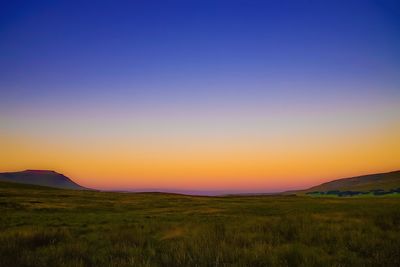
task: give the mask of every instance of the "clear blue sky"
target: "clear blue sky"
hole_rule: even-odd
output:
[[[183,101],[199,101],[211,95],[219,98],[242,97],[252,93],[256,98],[272,94],[291,94],[294,89],[278,90],[271,87],[277,86],[286,87],[282,81],[302,85],[300,97],[319,96],[319,90],[349,91],[349,86],[359,93],[374,94],[373,90],[383,90],[390,94],[398,94],[399,88],[400,52],[400,5],[398,1],[285,1],[6,1],[1,4],[0,29],[0,80],[2,105],[10,105],[27,97],[33,97],[30,101],[54,101],[61,96],[65,100],[78,97],[91,97],[98,94],[119,94],[149,101],[178,98]],[[263,86],[267,83],[272,84],[270,88]],[[47,100],[34,100],[41,97]]]

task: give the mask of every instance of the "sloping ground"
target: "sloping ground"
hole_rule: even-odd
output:
[[[27,171],[16,172],[12,172],[0,173],[0,181],[27,184],[46,186],[50,187],[68,189],[87,190],[87,188],[81,186],[73,181],[67,177],[63,175],[53,171],[41,170],[25,170]]]
[[[340,179],[321,184],[322,185],[315,186],[305,190],[296,191],[292,192],[298,194],[312,192],[320,191],[318,192],[337,191],[353,191],[366,192],[376,190],[384,190],[386,191],[400,188],[400,171],[393,171],[393,172],[374,174]]]
[[[61,190],[58,188],[50,187],[39,185],[29,184],[17,183],[5,181],[0,181],[0,190],[8,190],[6,189],[15,190]]]
[[[119,193],[47,188],[39,186],[0,182],[0,267],[44,267],[53,266],[74,267],[113,266],[127,267],[172,266],[269,266],[273,267],[296,266],[400,266],[400,199],[387,197],[365,198],[319,198],[296,196],[247,196],[225,197],[201,197],[156,193]]]

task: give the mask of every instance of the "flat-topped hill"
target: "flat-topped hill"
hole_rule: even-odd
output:
[[[59,188],[68,189],[87,190],[87,188],[81,186],[62,174],[49,170],[26,170],[19,172],[10,172],[0,173],[0,181],[28,184],[45,186]]]

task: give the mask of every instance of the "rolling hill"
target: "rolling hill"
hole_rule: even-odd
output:
[[[0,182],[0,266],[31,267],[61,266],[65,267],[118,266],[148,267],[153,266],[270,266],[274,267],[291,266],[400,266],[399,245],[400,197],[335,198],[268,195],[205,197],[158,193],[127,193],[58,189],[34,185]]]
[[[65,189],[88,190],[88,188],[83,187],[73,181],[67,177],[61,174],[54,171],[44,170],[26,170],[19,172],[10,172],[0,173],[0,181],[17,183],[38,185]]]
[[[392,171],[392,172],[373,174],[346,178],[335,180],[318,185],[305,190],[293,191],[289,193],[302,194],[309,194],[313,192],[333,192],[337,191],[344,192],[388,192],[392,190],[398,190],[400,187],[400,171]]]
[[[365,175],[347,178],[338,179],[315,186],[305,190],[289,191],[280,194],[288,195],[291,194],[301,195],[308,194],[329,194],[345,196],[369,193],[380,194],[395,193],[400,195],[400,171],[393,171],[391,172]],[[15,183],[36,185],[56,188],[82,190],[92,190],[81,186],[62,174],[48,170],[26,170],[19,172],[10,172],[0,173],[0,182],[11,182]]]

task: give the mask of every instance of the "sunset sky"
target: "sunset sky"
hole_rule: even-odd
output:
[[[400,1],[346,1],[277,1],[9,1],[0,3],[0,172],[30,169],[51,169],[64,174],[84,186],[101,189],[120,190],[156,189],[178,191],[271,192],[306,187],[336,178],[400,169]]]

